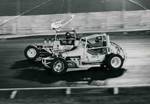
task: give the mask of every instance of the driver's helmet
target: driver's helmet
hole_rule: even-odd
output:
[[[74,36],[71,36],[73,35],[69,32],[66,32],[65,36],[67,40],[68,39],[74,38]]]
[[[100,36],[96,37],[95,40],[96,44],[97,42],[101,42],[102,41],[102,37]]]

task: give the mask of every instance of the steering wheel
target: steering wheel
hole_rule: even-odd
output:
[[[87,39],[87,44],[88,42],[87,47],[88,48],[89,48],[93,47],[92,43],[90,43]],[[82,42],[86,42],[86,40],[85,39],[81,39]]]

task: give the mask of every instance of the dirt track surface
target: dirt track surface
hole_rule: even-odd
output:
[[[91,86],[95,85],[97,86],[101,85],[101,81],[106,81],[105,85],[107,86],[112,85],[125,85],[146,84],[150,84],[150,36],[148,35],[137,35],[129,34],[127,35],[111,35],[111,40],[115,42],[121,46],[126,50],[128,58],[122,69],[119,70],[109,71],[100,70],[99,68],[88,68],[80,70],[80,69],[72,71],[73,69],[62,76],[56,76],[45,72],[43,66],[42,66],[38,63],[34,63],[28,62],[24,56],[24,50],[27,45],[34,43],[42,42],[44,38],[32,38],[20,39],[4,40],[0,40],[0,88],[7,88],[14,87],[12,88],[21,87],[42,87],[55,86],[59,87],[66,86]],[[80,82],[85,82],[83,83],[78,83]]]

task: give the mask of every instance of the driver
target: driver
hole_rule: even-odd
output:
[[[72,33],[66,32],[65,36],[67,40],[68,40],[73,38],[71,34]]]
[[[102,36],[99,36],[95,38],[95,44],[94,42],[93,47],[102,47],[103,45],[103,41]]]

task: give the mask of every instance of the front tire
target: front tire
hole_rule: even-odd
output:
[[[27,59],[31,61],[33,61],[39,56],[39,52],[37,48],[34,46],[30,45],[26,47],[24,51],[24,54]]]
[[[65,60],[61,58],[57,58],[53,60],[52,61],[48,66],[49,66],[51,67],[47,70],[51,70],[52,73],[57,74],[64,74],[67,70],[68,66]]]
[[[111,54],[106,60],[106,64],[109,69],[119,69],[123,66],[124,60],[123,59],[120,55],[116,54]]]

